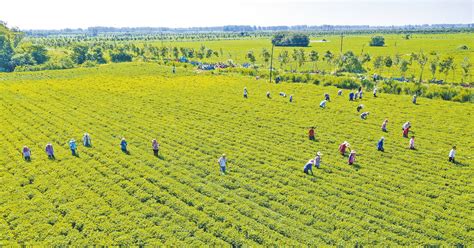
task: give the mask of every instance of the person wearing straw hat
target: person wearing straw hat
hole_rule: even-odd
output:
[[[82,139],[83,143],[84,146],[86,147],[90,147],[91,145],[91,139],[90,135],[86,132],[85,134],[84,132],[84,135]]]
[[[309,174],[310,171],[312,176],[313,174],[314,176],[312,169],[312,168],[315,164],[315,159],[311,159],[305,164],[304,169],[304,173]]]
[[[314,127],[311,127],[309,131],[309,140],[310,140],[314,141],[315,139],[315,134]]]
[[[378,151],[382,151],[383,152],[384,150],[384,146],[383,148],[384,142],[384,137],[380,137],[382,138],[378,141],[377,146]]]
[[[153,139],[152,142],[152,149],[154,153],[154,156],[158,156],[159,148],[159,144],[156,139]]]
[[[327,100],[322,100],[324,101],[321,101],[319,106],[324,109],[326,106]]]
[[[341,89],[337,91],[339,92],[338,93],[337,92],[338,96],[342,96],[343,90]]]
[[[411,138],[409,142],[409,149],[415,150],[415,136],[411,136]]]
[[[267,91],[266,96],[268,99],[271,99],[270,91]]]
[[[322,155],[321,152],[318,151],[315,158],[314,157],[316,169],[317,168],[319,169],[320,168],[321,158]]]
[[[31,161],[31,152],[30,148],[29,148],[26,146],[24,146],[22,150],[23,157],[25,160],[26,161]]]
[[[248,92],[246,87],[244,87],[244,89],[243,94],[244,98],[248,98]]]
[[[383,123],[382,124],[381,128],[383,132],[387,132],[387,127],[388,119],[385,119]]]
[[[341,144],[340,145],[338,149],[342,156],[343,155],[344,157],[346,149],[350,147],[350,144],[346,141],[345,141]]]
[[[354,92],[350,92],[349,95],[349,101],[353,101],[354,99],[354,94],[355,96]]]
[[[357,108],[357,112],[360,112],[361,108],[362,110],[364,106],[361,104],[359,104]]]
[[[227,161],[226,154],[222,154],[222,156],[217,160],[219,161],[217,161],[220,167],[221,174],[224,175],[226,174],[226,165]]]
[[[45,148],[45,150],[47,154],[49,159],[55,159],[53,146],[52,145],[51,143],[48,143]]]
[[[71,150],[73,156],[77,156],[77,144],[75,140],[73,139],[72,138],[69,142],[69,146]]]
[[[125,138],[123,137],[121,140],[120,144],[121,148],[122,151],[126,153],[128,152],[127,150],[127,146],[128,144]]]
[[[361,119],[366,120],[369,114],[369,112],[364,112],[360,115]]]
[[[351,165],[355,162],[356,153],[355,150],[352,150],[350,153],[348,160],[348,164]]]
[[[456,150],[456,146],[453,146],[449,153],[449,157],[448,161],[454,163],[455,163],[455,156]]]

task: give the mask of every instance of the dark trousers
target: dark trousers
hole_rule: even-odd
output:
[[[159,150],[157,149],[153,149],[154,155],[154,156],[158,156],[158,154]]]
[[[315,136],[309,136],[309,140],[315,140]]]
[[[71,149],[72,155],[74,156],[78,155],[76,153],[76,150],[75,149]]]
[[[449,157],[449,160],[447,161],[454,163],[455,163],[455,158],[453,157]]]

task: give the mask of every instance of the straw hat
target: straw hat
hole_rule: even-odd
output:
[[[354,150],[353,151],[352,149],[351,154],[355,153],[354,154],[357,152]]]
[[[381,137],[382,140],[384,140],[384,137]]]
[[[318,151],[317,154],[318,156],[322,156],[321,152]]]
[[[222,154],[222,157],[225,157],[226,155],[227,154]]]

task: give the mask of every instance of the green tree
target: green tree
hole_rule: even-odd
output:
[[[410,64],[409,61],[405,60],[406,59],[401,59],[399,65],[399,67],[403,77],[405,77],[406,72],[408,69]]]
[[[384,46],[385,44],[385,40],[383,36],[373,36],[371,39],[371,40],[369,44],[371,46]]]
[[[450,70],[451,70],[453,62],[454,62],[454,58],[451,56],[448,57],[442,60],[439,64],[439,72],[445,74],[445,81],[447,80],[447,76],[448,76]]]
[[[464,57],[464,59],[462,63],[461,62],[461,67],[463,72],[463,76],[462,80],[464,83],[464,80],[469,76],[470,78],[470,72],[472,65],[472,63],[470,62],[468,57]]]
[[[317,63],[319,59],[319,55],[317,51],[313,50],[309,53],[309,58],[312,63],[313,61],[313,71],[316,71],[316,63]]]
[[[71,57],[72,60],[77,64],[83,64],[87,59],[87,55],[89,47],[87,45],[83,44],[77,44],[73,46],[73,51]]]
[[[262,51],[261,56],[265,64],[266,65],[267,65],[270,59],[271,55],[269,51],[265,48],[263,48]]]
[[[255,64],[256,60],[256,58],[253,51],[251,50],[247,52],[246,57],[252,64]]]
[[[42,64],[48,61],[49,60],[49,56],[47,54],[47,50],[45,46],[41,45],[33,45],[29,48],[32,57],[35,61],[38,64]]]
[[[14,68],[12,67],[10,62],[12,57],[14,53],[13,47],[11,42],[7,35],[4,34],[0,34],[0,72],[8,72],[13,70]]]
[[[287,50],[285,50],[281,52],[278,57],[278,60],[280,64],[280,67],[283,68],[285,64],[286,65],[289,61],[289,54]]]
[[[433,59],[430,62],[430,70],[432,75],[432,79],[434,80],[439,61],[439,58],[437,57]]]
[[[341,60],[340,65],[342,65],[341,69],[346,72],[355,73],[361,73],[365,72],[364,68],[363,68],[361,60],[351,51],[348,51],[342,56]]]
[[[101,47],[97,46],[91,49],[90,49],[87,55],[87,59],[91,61],[93,61],[99,64],[105,64],[106,62],[105,58],[104,57],[103,50]]]
[[[428,61],[428,57],[422,52],[420,52],[420,53],[417,60],[416,60],[420,67],[420,75],[419,80],[420,84],[422,82],[422,78],[425,66],[426,65]]]
[[[383,57],[381,56],[376,56],[374,60],[373,61],[374,69],[376,70],[380,70],[378,69],[382,68],[383,64]]]

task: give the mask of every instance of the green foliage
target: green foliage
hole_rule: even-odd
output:
[[[72,53],[71,57],[74,62],[79,65],[83,63],[87,60],[87,54],[89,49],[88,45],[84,44],[76,44],[72,49]]]
[[[284,75],[310,81],[306,84],[272,84],[241,75],[214,75],[181,68],[173,75],[169,66],[136,62],[69,70],[2,74],[0,78],[0,114],[7,117],[0,124],[1,153],[0,158],[0,245],[5,246],[100,246],[258,247],[334,247],[422,246],[426,244],[445,246],[472,244],[470,206],[472,199],[473,160],[471,155],[474,105],[420,98],[418,106],[411,103],[410,96],[381,94],[376,99],[366,92],[363,99],[350,103],[347,98],[348,89],[339,97],[336,88],[315,85],[312,80],[336,83],[342,80],[355,86],[359,81],[346,76],[309,78],[302,74],[289,73]],[[79,140],[84,132],[91,133],[93,148],[79,147],[79,157],[71,157],[67,142],[72,138]],[[304,175],[301,168],[318,150],[323,153],[321,169],[314,169],[315,176]],[[355,166],[348,166],[346,158],[338,154],[337,147],[345,139],[358,154]],[[401,124],[412,121],[417,150],[408,150],[408,140],[401,137]],[[229,158],[229,174],[220,176],[216,160],[224,152]],[[23,162],[19,152],[23,144],[32,148],[32,162]],[[57,160],[48,160],[43,149],[47,141],[54,144]],[[459,147],[456,155],[459,165],[446,162],[449,150],[454,143]],[[331,94],[331,101],[323,111],[317,107],[325,92]],[[362,122],[355,108],[361,103],[371,116]],[[123,154],[118,146],[121,137],[127,137],[130,155]],[[150,143],[155,137],[160,143],[160,157],[153,156]],[[316,141],[307,140],[307,127],[316,125]],[[382,135],[386,140],[384,153],[376,151],[375,144]],[[383,119],[389,119],[388,133],[380,132]],[[294,96],[293,102],[276,94],[281,91]],[[243,86],[249,89],[250,99],[242,99]],[[272,92],[272,100],[265,97],[266,91]],[[412,84],[398,83],[394,88]],[[429,87],[427,91],[447,87]]]
[[[384,46],[385,44],[385,38],[382,36],[373,36],[371,39],[370,43],[368,44],[371,46]]]
[[[120,62],[128,62],[132,61],[132,55],[126,52],[124,48],[119,48],[115,50],[110,52],[111,61],[115,63]],[[167,53],[163,54],[166,55]]]
[[[282,32],[274,35],[271,41],[273,45],[278,46],[283,46],[296,47],[300,46],[304,47],[308,46],[310,42],[310,38],[307,34],[299,33]]]

